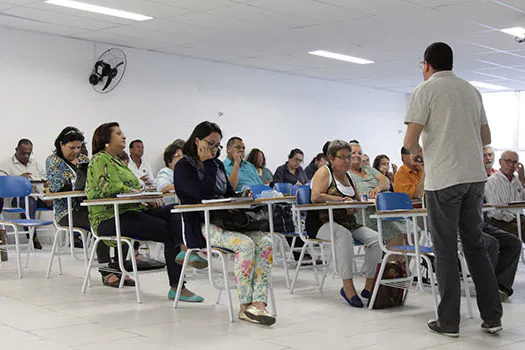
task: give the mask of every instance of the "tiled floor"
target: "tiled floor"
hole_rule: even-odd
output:
[[[419,292],[410,294],[405,306],[393,309],[373,311],[351,308],[339,296],[340,281],[328,279],[324,293],[309,291],[290,295],[284,285],[284,274],[282,268],[274,268],[275,288],[278,307],[278,321],[273,327],[266,327],[239,321],[229,323],[224,297],[221,305],[215,305],[216,293],[210,286],[205,276],[190,273],[187,285],[207,298],[204,304],[182,304],[180,309],[174,310],[167,298],[167,278],[164,272],[144,275],[141,279],[143,303],[137,305],[134,289],[129,287],[119,290],[103,286],[98,275],[86,294],[80,293],[84,265],[68,256],[64,257],[64,275],[58,275],[55,271],[50,279],[46,280],[44,275],[48,260],[48,251],[36,253],[23,279],[17,279],[14,256],[8,263],[0,263],[0,348],[9,350],[22,349],[56,350],[69,349],[96,350],[133,349],[249,349],[253,350],[302,349],[437,349],[525,349],[525,265],[521,265],[515,285],[516,293],[504,306],[504,331],[494,337],[480,332],[480,319],[477,311],[474,319],[467,319],[464,306],[461,336],[458,340],[431,334],[425,329],[425,322],[434,315],[431,295]],[[312,273],[306,270],[301,276],[301,287],[313,282]],[[358,279],[356,285],[362,288],[363,281]]]

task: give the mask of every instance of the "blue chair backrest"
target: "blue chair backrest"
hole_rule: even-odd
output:
[[[245,186],[245,188],[249,188],[251,191],[254,197],[254,198],[258,198],[261,194],[262,192],[267,190],[271,190],[272,189],[268,186],[266,185],[262,185],[256,184],[258,185],[249,185]]]
[[[297,204],[300,205],[310,204],[311,191],[309,187],[307,185],[306,188],[298,188],[296,193],[297,197]]]
[[[310,189],[310,186],[306,185],[295,185],[292,187],[291,194],[293,196],[295,196],[298,190],[298,189],[303,188]]]
[[[274,186],[274,190],[280,192],[284,195],[290,195],[292,190],[293,185],[289,183],[275,183]]]
[[[409,210],[413,209],[412,201],[408,195],[404,193],[394,192],[383,192],[378,195],[376,201],[376,207],[378,211],[398,210],[401,209]]]
[[[32,186],[30,182],[27,178],[20,176],[0,176],[0,198],[13,197],[25,197],[31,194],[32,190]]]

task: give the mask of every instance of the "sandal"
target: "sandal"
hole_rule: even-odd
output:
[[[124,286],[132,287],[136,287],[134,286],[136,285],[134,280],[130,278],[126,278],[124,282]]]
[[[101,277],[104,285],[115,288],[118,288],[120,283],[120,278],[115,274],[111,273]],[[118,278],[114,281],[110,281],[111,277],[115,277]]]

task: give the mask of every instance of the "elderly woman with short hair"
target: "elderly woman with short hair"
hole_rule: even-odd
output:
[[[354,249],[354,241],[359,241],[365,245],[365,267],[366,279],[365,286],[361,293],[361,297],[368,299],[372,293],[377,265],[381,260],[381,252],[378,233],[358,223],[353,209],[339,209],[333,211],[334,221],[334,243],[338,271],[343,281],[343,286],[340,291],[341,296],[353,307],[363,307],[363,303],[358,295],[353,282],[354,273],[353,269]],[[348,173],[352,158],[350,145],[344,141],[337,140],[331,142],[327,152],[329,163],[317,170],[312,180],[311,199],[313,203],[322,203],[330,201],[345,202],[356,201],[359,195],[356,186]],[[328,219],[328,213],[324,211],[309,211],[306,220],[306,229],[309,236],[324,239],[330,239],[330,225]]]

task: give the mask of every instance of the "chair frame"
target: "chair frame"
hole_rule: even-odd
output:
[[[208,254],[208,278],[211,285],[218,290],[218,294],[216,304],[219,304],[223,293],[226,292],[227,298],[229,321],[234,323],[235,319],[231,291],[237,289],[236,285],[230,283],[228,276],[228,267],[227,260],[228,256],[232,256],[236,253],[231,250],[211,245],[210,216],[210,209],[204,209],[206,238],[206,248],[189,248],[186,252],[182,267],[181,276],[183,276],[187,268],[190,256],[192,252],[202,252]],[[214,254],[221,260],[222,272],[222,281],[223,285],[220,285],[214,275],[213,266],[213,258]],[[277,311],[272,281],[270,278],[269,285],[269,300],[271,308],[271,312],[276,315]],[[175,298],[173,302],[173,307],[174,309],[178,308],[179,301],[183,285],[183,283],[179,283],[177,289]],[[185,242],[185,233],[183,230],[183,237]],[[184,219],[182,219],[184,229]]]

